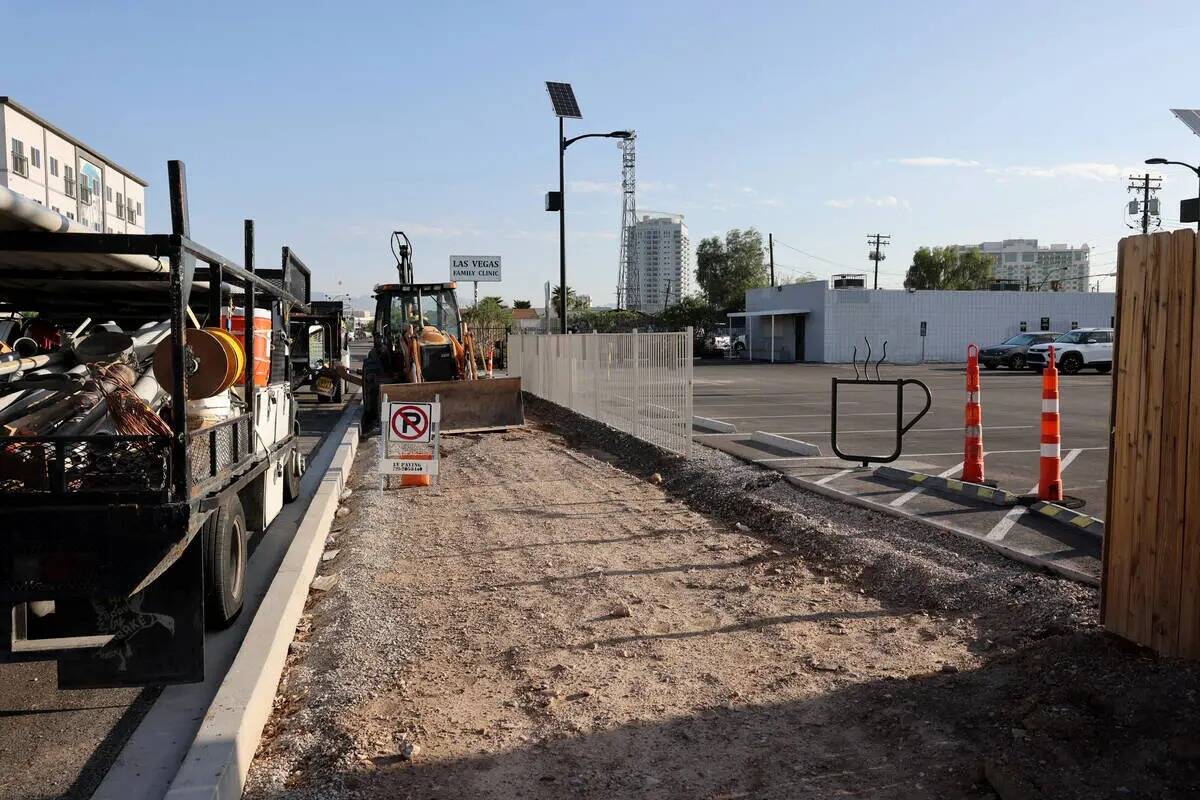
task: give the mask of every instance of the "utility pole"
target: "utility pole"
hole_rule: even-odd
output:
[[[1150,216],[1158,214],[1157,200],[1151,197],[1151,192],[1157,192],[1161,187],[1161,177],[1152,177],[1148,172],[1141,176],[1129,176],[1127,191],[1134,192],[1141,190],[1142,198],[1140,202],[1141,222],[1141,230],[1142,234],[1148,234],[1150,225]],[[1135,200],[1130,202],[1130,208],[1131,212],[1139,205],[1139,201]]]
[[[769,232],[769,252],[770,274],[770,284],[773,288],[776,284],[773,251],[773,234]]]
[[[868,258],[874,262],[874,289],[878,290],[879,262],[886,259],[886,255],[882,252],[881,248],[890,244],[890,235],[885,235],[877,233],[868,236],[867,240],[869,244],[873,244],[873,249],[869,254]]]

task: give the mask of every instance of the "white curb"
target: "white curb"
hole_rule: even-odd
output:
[[[299,621],[342,493],[351,470],[359,436],[359,424],[352,424],[342,439],[275,578],[249,628],[246,639],[216,695],[191,746],[165,797],[169,800],[233,800],[241,797],[250,765],[271,711],[289,647]]]
[[[723,433],[732,433],[736,432],[736,427],[734,424],[700,416],[693,416],[693,427]]]
[[[819,446],[806,442],[779,435],[761,431],[754,431],[751,436],[751,441],[806,456],[820,456],[821,452]]]

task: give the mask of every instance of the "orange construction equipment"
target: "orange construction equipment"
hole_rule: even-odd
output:
[[[1040,472],[1038,491],[1038,499],[1044,501],[1063,501],[1063,491],[1061,475],[1061,432],[1059,408],[1059,395],[1058,372],[1055,366],[1054,347],[1050,346],[1047,355],[1047,365],[1043,371]]]
[[[975,344],[969,344],[967,350],[965,430],[964,458],[962,480],[973,483],[984,483],[984,459],[982,429],[982,416],[980,400],[980,383],[979,350]]]

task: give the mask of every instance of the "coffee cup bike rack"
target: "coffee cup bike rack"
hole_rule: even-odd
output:
[[[871,366],[871,343],[864,336],[867,346],[867,354],[864,360],[864,372],[860,378],[857,365],[857,346],[851,358],[856,377],[852,380],[832,377],[831,430],[831,447],[834,454],[843,460],[860,462],[865,467],[872,463],[886,464],[897,460],[902,453],[904,435],[928,413],[932,404],[932,397],[929,387],[918,379],[880,379],[879,367],[886,358],[887,340],[883,345],[883,352],[879,360],[874,363],[875,378],[871,379],[869,370]],[[896,390],[896,435],[894,451],[889,455],[869,455],[844,453],[838,446],[838,395],[839,385],[894,386]],[[911,420],[905,423],[904,399],[905,389],[910,384],[920,388],[925,396],[925,405]]]

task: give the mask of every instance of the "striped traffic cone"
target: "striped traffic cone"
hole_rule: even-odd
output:
[[[487,351],[486,366],[486,374],[488,378],[493,378],[493,368],[494,346]]]
[[[967,396],[965,414],[965,438],[962,480],[973,483],[984,483],[984,459],[982,435],[982,415],[980,397],[980,385],[979,350],[975,344],[970,344],[967,349],[967,363],[966,384]]]
[[[1047,355],[1047,365],[1043,371],[1041,431],[1040,475],[1038,489],[1038,499],[1044,501],[1063,501],[1063,491],[1061,475],[1061,428],[1060,424],[1058,372],[1055,366],[1054,347],[1050,346]]]

